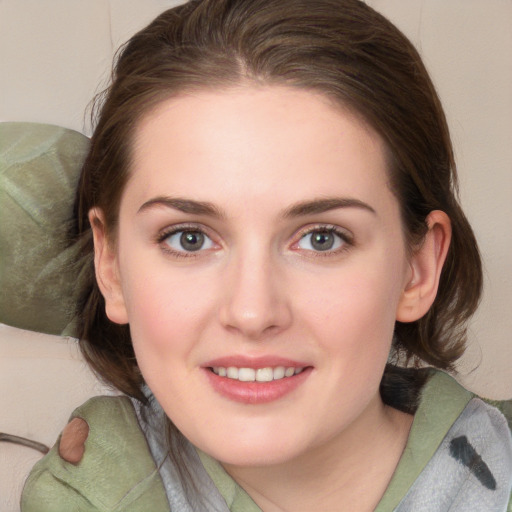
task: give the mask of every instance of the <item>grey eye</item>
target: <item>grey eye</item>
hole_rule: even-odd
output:
[[[341,236],[330,230],[315,230],[304,235],[300,240],[298,246],[302,249],[316,251],[327,251],[339,248],[344,242]]]
[[[214,245],[210,238],[200,231],[181,231],[177,231],[166,238],[165,243],[175,251],[184,252],[193,252],[210,248]]]
[[[196,251],[202,248],[204,244],[204,240],[205,238],[203,234],[198,232],[183,232],[180,237],[180,243],[183,248],[188,251]]]

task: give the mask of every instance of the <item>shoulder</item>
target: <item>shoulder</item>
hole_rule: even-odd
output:
[[[468,406],[468,416],[472,415],[471,428],[474,439],[480,435],[483,440],[481,444],[481,454],[475,452],[476,456],[470,460],[472,446],[464,435],[460,440],[464,442],[460,444],[458,452],[452,443],[452,455],[467,465],[483,484],[487,483],[484,475],[489,475],[491,484],[496,483],[493,489],[498,492],[502,481],[502,487],[508,487],[508,492],[504,491],[508,498],[507,512],[512,512],[512,450],[511,419],[509,407],[511,403],[474,398]]]
[[[443,461],[442,467],[446,468],[453,463],[464,476],[464,482],[461,488],[465,491],[458,494],[457,501],[466,506],[477,503],[485,505],[481,509],[490,510],[504,510],[511,497],[512,475],[512,441],[509,426],[506,419],[498,409],[490,405],[479,398],[474,397],[468,404],[449,432],[447,438],[444,442],[448,456]]]
[[[501,495],[504,500],[510,499],[510,491],[512,484],[512,439],[509,420],[503,413],[507,410],[507,402],[492,401],[483,399],[465,390],[450,377],[445,374],[438,374],[436,378],[442,377],[442,387],[435,389],[437,395],[441,389],[449,389],[450,403],[442,403],[444,399],[436,398],[437,402],[441,401],[438,411],[448,413],[455,408],[457,417],[451,426],[442,442],[440,447],[445,447],[448,457],[459,468],[464,468],[469,482],[473,482],[477,489],[482,493],[489,491],[496,496]],[[458,415],[458,410],[466,400],[467,402]],[[459,399],[453,400],[457,395]]]
[[[35,465],[26,482],[21,503],[23,512],[65,511],[74,510],[97,512],[114,510],[133,511],[154,510],[155,512],[168,510],[168,503],[158,471],[149,451],[145,438],[139,427],[134,409],[129,398],[101,396],[91,399],[74,411],[67,426],[50,452]]]
[[[437,370],[431,370],[428,381],[421,392],[419,406],[416,412],[418,417],[414,419],[427,424],[430,433],[433,426],[432,417],[437,425],[443,423],[443,429],[438,432],[444,437],[449,428],[456,423],[465,425],[469,428],[474,428],[484,432],[497,434],[503,441],[508,443],[510,436],[510,427],[512,416],[507,417],[507,411],[512,413],[512,406],[508,411],[509,403],[484,399],[465,389],[452,376]]]
[[[451,376],[439,371],[429,371],[429,378],[421,391],[418,405],[406,448],[388,488],[377,510],[414,510],[418,512],[437,510],[504,510],[510,495],[512,471],[512,440],[506,419],[496,408],[486,403],[462,387]]]
[[[492,405],[499,409],[506,419],[508,423],[509,428],[512,432],[512,400],[507,400],[505,401],[487,401]],[[507,511],[512,512],[512,491],[511,493]]]
[[[404,504],[410,505],[409,500],[413,499],[419,504],[435,498],[431,496],[430,489],[437,488],[435,499],[443,503],[450,503],[450,510],[504,510],[510,498],[510,491],[512,483],[512,441],[509,426],[505,417],[497,408],[465,390],[448,375],[436,373],[425,389],[418,412],[424,416],[426,429],[422,429],[423,439],[430,436],[439,424],[445,423],[442,430],[438,431],[437,439],[431,438],[436,448],[411,490]]]

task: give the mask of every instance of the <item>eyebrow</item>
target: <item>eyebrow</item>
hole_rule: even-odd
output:
[[[188,214],[203,215],[218,218],[224,218],[226,217],[222,210],[211,203],[175,197],[160,196],[149,200],[140,207],[137,213],[140,213],[152,208],[159,207],[168,207]]]
[[[322,198],[298,203],[286,209],[283,216],[286,218],[290,218],[317,214],[341,208],[356,208],[365,210],[376,215],[376,211],[371,206],[364,202],[354,198],[345,198],[333,197],[331,198]]]
[[[283,218],[292,218],[317,214],[341,208],[358,208],[376,215],[376,211],[371,206],[364,202],[354,198],[342,198],[334,197],[332,198],[323,198],[300,202],[293,205],[286,209],[283,214]],[[153,208],[162,207],[168,207],[189,214],[202,215],[222,219],[226,218],[225,214],[220,208],[209,202],[199,201],[176,197],[159,196],[146,201],[139,209],[137,214]]]

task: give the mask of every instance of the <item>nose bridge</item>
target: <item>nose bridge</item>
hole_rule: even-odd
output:
[[[226,283],[225,298],[221,310],[221,321],[225,327],[239,332],[248,338],[257,339],[270,333],[285,329],[291,319],[291,313],[284,283],[279,278],[280,271],[277,259],[270,249],[252,240],[239,249],[233,254],[226,270]]]

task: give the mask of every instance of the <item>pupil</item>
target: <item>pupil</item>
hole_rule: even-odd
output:
[[[319,251],[323,251],[328,250],[332,248],[334,244],[334,238],[332,233],[326,232],[320,232],[313,234],[311,242],[312,246]]]
[[[204,243],[204,235],[199,232],[184,232],[180,238],[180,242],[182,246],[185,250],[191,251],[195,251],[200,250]]]

